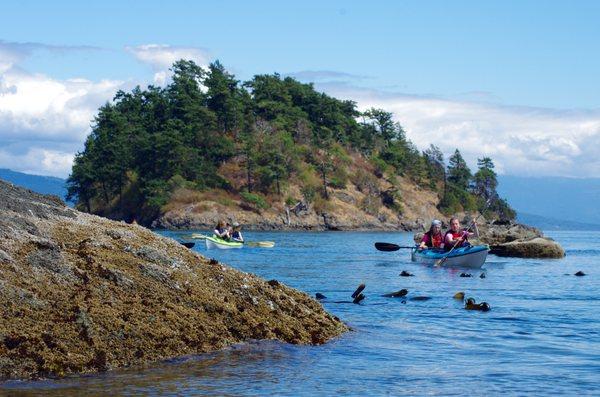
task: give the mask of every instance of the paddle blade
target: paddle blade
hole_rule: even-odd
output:
[[[186,247],[191,249],[192,248],[194,247],[195,243],[193,242],[179,242]]]
[[[400,249],[400,246],[395,244],[382,242],[376,242],[375,244],[375,248],[380,251],[384,251],[388,252],[392,251],[396,251]]]
[[[447,258],[447,256],[438,260],[434,263],[434,266],[437,267],[441,266],[445,261]]]
[[[275,242],[269,241],[250,242],[252,241],[244,243],[247,245],[247,246],[265,248],[272,248],[275,246]]]

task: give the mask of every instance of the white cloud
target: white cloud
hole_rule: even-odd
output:
[[[74,156],[73,152],[66,152],[50,149],[43,147],[31,147],[24,153],[13,153],[4,149],[0,149],[0,168],[7,168],[18,171],[31,174],[65,177],[70,174]]]
[[[465,101],[382,92],[354,87],[342,84],[320,84],[320,88],[337,97],[356,100],[360,109],[378,107],[391,111],[407,132],[408,137],[422,150],[431,143],[436,144],[448,155],[458,148],[474,168],[477,157],[490,156],[494,160],[499,172],[508,174],[533,176],[550,175],[580,177],[597,176],[600,172],[600,158],[597,154],[600,141],[600,110],[565,110],[509,106],[492,103]]]
[[[191,60],[200,66],[206,67],[209,63],[211,57],[207,50],[195,47],[181,47],[162,44],[147,44],[134,47],[126,47],[126,50],[133,54],[138,60],[151,66],[155,72],[154,79],[155,84],[162,85],[166,84],[170,74],[168,71],[172,64],[180,59]]]
[[[22,44],[0,42],[0,166],[19,171],[64,177],[68,175],[75,150],[80,147],[90,130],[90,125],[99,106],[114,96],[117,89],[122,87],[123,83],[119,81],[103,80],[96,82],[81,78],[62,80],[54,79],[42,74],[34,74],[19,69],[19,63],[35,50],[46,49],[42,44],[31,43]],[[68,47],[50,47],[51,50],[68,50]],[[63,149],[67,142],[69,147],[68,152]]]
[[[304,70],[300,71],[286,74],[286,75],[302,81],[314,82],[318,81],[322,82],[331,81],[337,81],[344,80],[342,81],[355,80],[363,80],[371,77],[364,75],[359,75],[343,72],[334,71],[328,70]]]

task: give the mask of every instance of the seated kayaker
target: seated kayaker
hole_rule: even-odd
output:
[[[424,234],[418,248],[419,250],[433,248],[443,248],[444,242],[443,243],[444,238],[441,229],[442,225],[441,221],[437,220],[433,220],[430,227],[429,231]]]
[[[227,226],[226,222],[222,221],[224,220],[219,220],[213,232],[215,236],[224,240],[229,240],[230,238],[230,232],[228,227]]]
[[[232,241],[241,242],[243,243],[244,241],[243,237],[241,233],[241,226],[238,222],[234,222],[231,236]]]
[[[450,218],[450,228],[444,235],[444,248],[448,251],[454,248],[458,248],[470,245],[468,238],[476,235],[476,233],[469,232],[468,230],[460,230],[460,221],[455,217]],[[477,226],[478,225],[474,224],[476,232],[477,230]]]

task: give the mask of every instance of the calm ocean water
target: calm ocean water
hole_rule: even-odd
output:
[[[358,284],[364,282],[366,298],[361,305],[324,303],[325,308],[350,325],[354,330],[323,346],[295,346],[274,342],[256,342],[234,346],[223,351],[156,364],[145,368],[120,370],[98,375],[32,382],[11,382],[0,385],[0,392],[37,395],[287,395],[291,396],[308,395],[513,395],[600,395],[600,232],[553,232],[547,234],[560,242],[567,251],[567,257],[560,260],[538,260],[489,257],[483,270],[471,271],[472,278],[458,277],[462,271],[412,264],[406,250],[390,253],[377,252],[372,245],[377,240],[410,245],[412,235],[408,233],[354,233],[348,232],[312,233],[245,233],[246,240],[271,240],[276,242],[275,249],[248,248],[226,251],[206,250],[201,240],[194,249],[242,270],[270,279],[274,278],[313,295],[319,291],[332,300],[347,300]],[[451,297],[459,291],[489,303],[492,309],[488,313],[467,311]],[[427,302],[380,297],[384,293],[402,289],[409,289],[408,297],[421,295],[432,297]],[[415,277],[398,277],[402,269],[413,273]],[[572,276],[578,270],[585,272],[585,277]],[[483,271],[487,278],[478,278]]]

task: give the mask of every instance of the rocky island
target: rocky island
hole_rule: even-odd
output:
[[[23,379],[102,371],[120,367],[137,365],[178,356],[210,351],[251,339],[274,339],[297,344],[321,344],[349,329],[339,319],[325,312],[320,304],[305,294],[273,280],[268,281],[203,257],[170,239],[159,236],[144,227],[109,220],[68,208],[58,198],[40,195],[19,187],[0,181],[0,368],[0,379]]]

